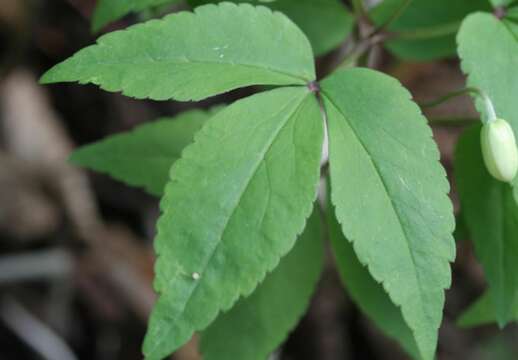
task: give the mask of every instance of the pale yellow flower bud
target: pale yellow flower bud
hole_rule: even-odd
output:
[[[507,121],[501,119],[497,119],[483,125],[481,133],[481,143],[483,158],[486,166],[490,174],[495,178],[504,182],[512,182],[518,171],[518,150],[516,144],[515,136],[513,130]]]

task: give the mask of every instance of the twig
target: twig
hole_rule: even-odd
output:
[[[77,360],[77,358],[63,339],[62,339],[47,326],[28,311],[20,304],[12,298],[4,298],[0,304],[0,317],[11,331],[15,334],[32,349],[44,359],[51,360]]]
[[[372,47],[382,42],[387,38],[387,34],[372,34],[372,35],[360,41],[347,53],[338,67],[339,68],[347,67],[353,64]]]
[[[55,249],[28,254],[4,256],[0,257],[0,284],[18,282],[32,280],[54,278],[62,278],[71,276],[74,268],[74,262],[72,256],[67,252],[61,249]]]
[[[366,19],[366,12],[363,4],[363,0],[352,0],[352,5],[355,16],[358,21],[361,21],[362,19]]]

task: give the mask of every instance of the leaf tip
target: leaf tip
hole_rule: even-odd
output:
[[[46,85],[54,83],[64,82],[68,79],[64,79],[61,75],[60,77],[60,68],[62,63],[61,63],[54,66],[47,71],[40,77],[39,82],[42,85]]]

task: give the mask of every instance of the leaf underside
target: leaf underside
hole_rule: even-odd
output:
[[[152,314],[144,346],[144,352],[148,359],[158,359],[166,356],[188,340],[195,331],[202,330],[215,319],[219,311],[228,310],[239,297],[250,294],[267,273],[275,268],[280,258],[288,252],[303,229],[306,218],[310,215],[319,179],[323,131],[319,107],[315,97],[305,87],[277,89],[238,101],[217,114],[195,136],[194,143],[185,149],[180,160],[173,165],[170,179],[161,203],[162,215],[159,220],[155,247],[158,257],[155,267],[155,287],[160,296]],[[193,273],[201,274],[197,281],[192,278]]]
[[[343,236],[340,225],[336,219],[333,207],[329,204],[327,213],[329,228],[329,232],[332,248],[340,275],[346,289],[357,306],[388,336],[394,339],[411,355],[416,359],[421,358],[411,330],[405,322],[399,308],[393,304],[381,285],[373,279],[366,267],[361,264],[358,259],[350,242]]]
[[[94,143],[81,147],[72,154],[70,160],[74,164],[107,174],[116,179],[122,181],[131,186],[142,187],[151,194],[159,196],[163,194],[165,185],[169,178],[169,171],[172,165],[181,155],[182,150],[191,143],[194,135],[215,111],[192,110],[183,113],[174,118],[163,118],[148,124],[142,125],[129,132],[115,135]]]
[[[345,236],[350,240],[361,263],[367,266],[374,279],[382,284],[393,302],[402,308],[403,318],[414,333],[417,344],[424,359],[433,359],[437,341],[437,330],[441,322],[445,288],[450,287],[451,273],[449,263],[455,258],[455,244],[451,234],[455,228],[452,205],[447,196],[449,186],[445,172],[439,162],[439,152],[432,138],[432,133],[418,107],[410,101],[410,94],[394,79],[370,70],[357,68],[336,73],[322,83],[324,102],[329,124],[331,199],[336,208],[336,214]]]
[[[468,85],[479,88],[485,92],[492,101],[498,116],[508,121],[517,135],[518,133],[518,102],[516,96],[518,92],[518,74],[516,70],[518,66],[518,37],[511,31],[513,24],[508,20],[499,20],[490,13],[475,13],[465,19],[457,37],[459,55],[464,73],[468,75]],[[518,176],[513,182],[515,199],[518,204]],[[484,115],[484,105],[479,99],[475,98],[477,109]]]
[[[108,91],[119,91],[130,97],[160,100],[176,99],[182,101],[199,100],[241,87],[253,85],[302,85],[315,79],[315,73],[311,46],[303,33],[283,13],[273,12],[264,6],[254,7],[248,4],[222,3],[218,5],[206,5],[197,8],[194,13],[182,12],[170,15],[160,20],[154,20],[132,26],[124,30],[112,32],[99,38],[96,44],[81,50],[72,57],[49,70],[41,79],[42,83],[68,82],[93,83]]]
[[[306,309],[323,266],[323,250],[321,236],[319,212],[315,211],[306,224],[306,228],[291,251],[286,257],[282,258],[277,268],[271,273],[267,275],[265,279],[249,297],[240,300],[229,312],[222,314],[202,333],[200,345],[204,360],[226,360],[231,359],[254,360],[264,360],[274,351],[287,336],[288,332],[294,327]]]
[[[517,301],[518,289],[518,274],[516,270],[516,260],[518,256],[518,207],[514,200],[511,187],[507,184],[496,180],[487,172],[482,158],[480,142],[480,126],[475,126],[466,132],[459,141],[455,160],[456,181],[461,202],[463,216],[475,246],[476,254],[483,266],[489,286],[488,293],[492,302],[497,321],[502,326],[514,319],[513,304]]]
[[[279,0],[271,2],[267,2],[259,0],[234,0],[231,2],[240,3],[248,3],[267,6],[273,10],[282,12],[297,24],[306,35],[310,41],[315,55],[322,55],[339,46],[353,30],[354,18],[339,0]],[[202,4],[219,2],[216,0],[188,0],[192,6],[198,6]]]

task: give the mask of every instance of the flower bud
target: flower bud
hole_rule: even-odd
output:
[[[517,174],[518,168],[518,151],[513,130],[507,121],[501,119],[497,119],[483,125],[481,133],[481,143],[483,158],[488,171],[495,178],[504,182],[511,182]]]

